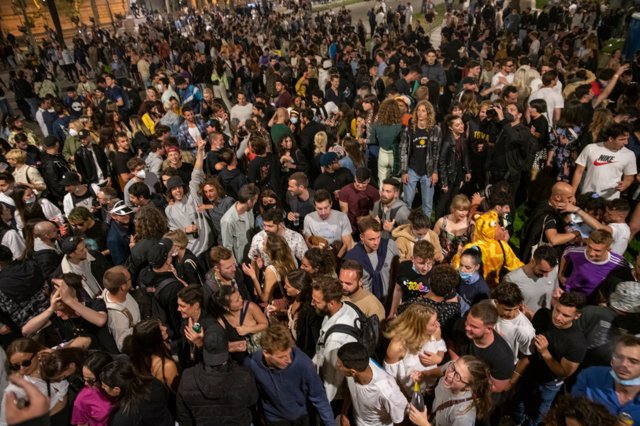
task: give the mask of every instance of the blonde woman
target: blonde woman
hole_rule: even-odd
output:
[[[24,151],[17,149],[12,149],[7,153],[5,157],[9,165],[15,169],[12,174],[16,183],[22,184],[27,187],[30,188],[36,192],[42,192],[46,190],[47,186],[39,171],[35,168],[26,164],[26,154]]]
[[[442,338],[436,311],[431,307],[421,304],[412,304],[391,322],[387,330],[384,334],[390,341],[384,361],[384,370],[394,377],[403,391],[408,397],[412,394],[414,381],[422,382],[422,379],[428,377],[422,373],[436,368],[442,361],[447,350],[446,344]],[[435,381],[431,383],[425,382],[426,386],[433,385]]]
[[[514,77],[513,84],[518,90],[518,99],[527,99],[531,93],[531,83],[536,79],[541,78],[537,70],[527,65],[523,65],[515,71]]]
[[[328,140],[328,134],[324,131],[319,131],[314,137],[314,154],[313,152],[314,160],[314,168],[317,176],[321,171],[321,167],[320,158],[327,150]]]

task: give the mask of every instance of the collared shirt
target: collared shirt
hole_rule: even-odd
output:
[[[598,366],[585,369],[577,376],[577,382],[572,389],[572,395],[577,396],[584,396],[594,402],[604,405],[611,414],[616,415],[624,412],[630,415],[636,424],[640,423],[640,395],[638,395],[632,400],[623,405],[621,404],[615,391],[615,383],[613,378],[610,373],[611,368],[607,366]]]

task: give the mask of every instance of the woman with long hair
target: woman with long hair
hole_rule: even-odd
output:
[[[40,392],[49,397],[49,414],[52,424],[62,425],[67,419],[57,418],[62,417],[68,417],[64,413],[68,403],[68,395],[69,383],[65,380],[47,382],[43,376],[40,367],[42,358],[51,350],[32,339],[26,338],[18,338],[9,344],[6,349],[6,353],[9,370],[14,372],[36,386]],[[9,392],[17,390],[10,384],[5,390],[2,400],[2,410],[0,410],[0,423],[6,424],[5,417],[6,398]],[[61,421],[55,421],[56,418]]]
[[[286,316],[288,305],[284,288],[284,280],[287,274],[296,269],[296,263],[285,239],[277,233],[267,233],[263,246],[265,253],[272,263],[264,268],[264,275],[263,284],[258,281],[258,271],[254,268],[253,264],[248,267],[243,264],[243,271],[253,280],[254,288],[260,301],[266,306],[266,312],[270,319],[281,319]]]
[[[393,99],[386,99],[381,105],[374,123],[373,123],[369,137],[369,142],[370,147],[378,146],[377,177],[382,188],[382,181],[388,177],[397,175],[400,167],[400,160],[399,151],[400,141],[403,129],[401,122],[401,112],[397,102]]]
[[[311,305],[311,301],[312,289],[311,284],[312,280],[311,276],[305,270],[295,270],[286,275],[284,287],[287,295],[292,301],[288,310],[288,324],[297,346],[311,358],[315,355],[316,349],[316,344],[319,338],[321,325],[323,320],[323,316],[319,315]]]
[[[21,184],[39,193],[40,193],[46,190],[47,186],[42,176],[36,167],[26,164],[27,156],[26,152],[19,149],[13,149],[6,153],[5,158],[8,164],[14,169],[12,173],[16,183]]]
[[[357,140],[350,136],[345,136],[342,141],[342,145],[346,154],[343,158],[339,160],[340,166],[348,169],[355,178],[356,170],[361,167],[366,167],[366,161],[360,144]]]
[[[449,214],[441,217],[434,225],[434,232],[439,236],[440,244],[442,248],[444,257],[443,263],[449,263],[453,257],[458,253],[458,249],[468,243],[470,239],[471,221],[469,217],[469,213],[471,204],[469,198],[462,194],[458,194],[452,199]]]
[[[437,159],[442,138],[441,128],[436,122],[435,110],[429,101],[420,101],[416,106],[411,124],[403,136],[400,147],[401,179],[403,184],[404,202],[411,207],[416,193],[416,186],[420,183],[422,202],[422,209],[427,217],[431,216],[433,205],[434,189],[439,180]]]
[[[76,425],[107,426],[109,423],[109,417],[113,404],[102,390],[102,384],[100,381],[100,375],[104,368],[113,361],[112,355],[106,352],[99,351],[95,351],[88,356],[82,366],[82,377],[84,386],[75,398],[73,408],[71,419],[71,424]]]
[[[464,90],[461,96],[459,101],[460,108],[462,112],[462,117],[465,124],[469,121],[477,116],[479,111],[479,104],[477,100],[477,97],[475,92],[471,90]]]
[[[281,167],[281,179],[284,184],[283,187],[286,187],[286,182],[288,182],[288,177],[292,174],[299,171],[303,172],[307,172],[307,161],[301,149],[297,145],[292,135],[285,135],[280,141],[277,147],[277,153]]]
[[[52,221],[59,225],[64,224],[64,219],[62,211],[54,204],[47,199],[38,197],[31,187],[21,184],[14,185],[13,193],[11,194],[16,206],[17,211],[21,218],[23,223],[27,223],[30,219],[39,219]]]
[[[441,377],[435,389],[435,398],[429,414],[432,418],[431,423],[427,416],[427,410],[420,412],[411,404],[409,408],[409,418],[416,426],[461,426],[472,425],[476,423],[476,418],[481,419],[487,418],[491,405],[491,390],[492,382],[490,372],[485,363],[477,357],[466,355],[444,365],[436,372]]]
[[[582,131],[579,124],[581,120],[580,115],[582,109],[577,101],[571,101],[566,104],[562,111],[561,117],[553,126],[550,132],[549,139],[549,148],[547,152],[547,166],[552,168],[554,174],[553,177],[559,181],[571,182],[571,178],[575,169],[575,161],[580,153],[578,140]]]
[[[436,207],[436,217],[442,217],[445,213],[452,200],[458,193],[465,182],[469,182],[471,178],[470,158],[465,133],[465,126],[462,118],[450,115],[445,121],[443,134],[444,134],[439,154],[438,164],[440,188],[441,192]]]
[[[269,324],[267,319],[262,310],[258,305],[250,301],[243,299],[237,288],[224,285],[219,287],[218,291],[213,296],[213,312],[217,319],[220,325],[226,329],[228,337],[228,347],[230,355],[237,363],[242,364],[245,358],[248,354],[258,350],[259,333],[267,329]]]
[[[427,374],[423,373],[435,368],[441,363],[447,350],[446,344],[441,337],[441,332],[436,311],[431,307],[420,304],[413,304],[390,322],[384,336],[390,339],[384,362],[384,370],[394,377],[407,397],[411,397],[414,381],[422,382],[422,377],[427,378]],[[419,355],[428,354],[426,363],[421,362]],[[426,385],[432,386],[435,381]]]
[[[120,114],[116,110],[106,114],[105,121],[105,126],[113,128],[114,134],[124,133],[130,138],[132,137],[132,133],[130,128],[126,124],[126,123],[121,120]]]
[[[103,391],[115,401],[109,423],[111,425],[139,425],[174,426],[173,416],[169,408],[169,391],[156,379],[147,375],[141,375],[128,360],[117,360],[107,365],[100,374],[100,379]]]
[[[329,275],[335,277],[337,276],[336,271],[336,259],[330,247],[326,247],[322,248],[318,247],[312,247],[304,255],[299,268],[309,273],[313,277],[324,275]]]
[[[129,123],[131,130],[131,144],[134,152],[139,155],[148,151],[149,142],[152,135],[148,128],[142,121],[140,116],[136,115],[129,116]]]
[[[180,364],[183,369],[190,367],[202,361],[202,350],[204,343],[204,332],[210,328],[216,326],[214,317],[208,311],[204,309],[204,296],[202,287],[199,285],[191,285],[180,290],[177,295],[178,301],[178,310],[180,313],[183,321],[182,336],[178,353],[180,360]]]
[[[175,393],[179,382],[179,373],[177,365],[172,358],[171,349],[168,339],[167,329],[158,319],[148,319],[140,322],[134,326],[132,336],[125,343],[123,351],[129,355],[132,364],[138,373],[142,375],[155,377],[158,380],[168,389]]]

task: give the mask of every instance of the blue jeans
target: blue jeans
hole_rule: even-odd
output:
[[[523,426],[536,426],[541,424],[542,420],[550,409],[557,395],[562,388],[564,382],[558,379],[545,383],[535,384],[531,383],[527,384],[523,383],[520,395],[520,400],[517,405],[513,414],[513,419],[515,423]]]
[[[419,176],[413,169],[408,168],[409,183],[403,186],[403,198],[408,207],[411,208],[416,192],[418,182],[420,183],[422,203],[422,209],[426,216],[430,219],[433,206],[433,199],[435,191],[435,188],[432,184],[431,176],[427,175]]]

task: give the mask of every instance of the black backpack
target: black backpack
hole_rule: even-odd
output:
[[[330,327],[323,336],[323,344],[332,333],[342,333],[352,336],[365,346],[370,356],[374,356],[378,342],[380,331],[380,323],[379,318],[375,315],[368,317],[362,312],[358,306],[351,302],[343,302],[355,310],[358,315],[354,322],[353,326],[345,324],[336,324]]]
[[[168,319],[167,314],[162,306],[159,304],[158,297],[161,291],[170,284],[176,281],[174,278],[166,278],[160,282],[157,286],[153,287],[140,284],[136,289],[134,289],[131,293],[138,304],[140,312],[141,321],[147,319],[153,318],[158,319],[164,324],[167,324]]]

